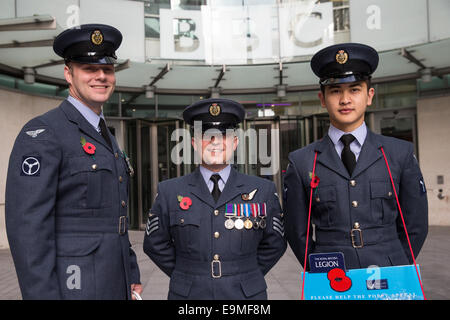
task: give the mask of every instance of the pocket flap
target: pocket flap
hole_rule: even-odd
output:
[[[169,286],[169,291],[170,291],[176,294],[184,297],[188,297],[192,284],[192,280],[190,280],[179,277],[172,275]]]
[[[112,163],[105,156],[99,155],[95,155],[95,160],[90,157],[85,156],[72,158],[69,160],[70,170],[70,174],[73,175],[82,172],[95,172],[101,170],[105,170],[112,171]]]
[[[319,185],[318,189],[316,194],[315,195],[313,190],[313,200],[316,199],[321,199],[318,201],[313,201],[316,202],[321,202],[319,203],[332,201],[335,202],[336,200],[336,190],[335,186],[326,186],[322,187]]]
[[[390,182],[370,182],[371,197],[372,199],[377,198],[381,198],[390,199],[394,197],[392,186]]]
[[[267,286],[263,276],[257,276],[259,277],[255,277],[248,279],[242,280],[241,283],[241,287],[246,297],[249,298],[253,296],[266,290]]]
[[[68,236],[65,235],[61,236],[56,236],[56,255],[61,257],[65,256],[70,257],[78,256],[79,257],[88,255],[98,248],[102,240],[102,236]]]
[[[179,225],[177,226],[192,225],[199,226],[200,224],[200,216],[189,210],[185,211],[178,210],[176,211],[171,211],[170,214],[170,226]]]

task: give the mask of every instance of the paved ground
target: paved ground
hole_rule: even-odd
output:
[[[430,227],[428,237],[417,260],[421,267],[422,278],[427,298],[431,300],[450,299],[450,258],[450,227]],[[290,248],[266,277],[268,288],[268,297],[273,300],[284,299],[289,300],[300,299],[301,289],[300,275],[302,270]],[[142,251],[143,232],[137,231],[130,231],[130,239],[138,257],[138,261],[141,271],[141,280],[144,286],[143,299],[157,299],[164,300],[167,296],[169,278],[152,263]],[[14,267],[9,250],[0,250],[0,299],[4,300],[21,299],[20,292]]]

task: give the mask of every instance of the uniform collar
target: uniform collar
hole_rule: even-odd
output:
[[[95,113],[94,111],[77,99],[69,95],[67,99],[81,114],[88,122],[88,123],[92,125],[96,131],[99,131],[99,126],[100,118],[104,119],[103,110],[100,115],[100,116]]]
[[[363,145],[367,135],[367,127],[365,123],[364,121],[361,126],[351,132],[345,132],[338,129],[331,124],[328,131],[328,135],[335,146],[336,145],[338,144],[342,135],[347,134],[352,134],[356,139],[356,140],[359,144],[361,147]]]
[[[200,165],[200,172],[207,185],[210,179],[213,174],[219,174],[224,183],[225,185],[229,177],[231,170],[231,166],[229,165],[225,167],[225,168],[218,172],[215,172],[211,171]]]

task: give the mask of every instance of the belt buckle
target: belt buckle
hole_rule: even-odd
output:
[[[120,216],[119,219],[119,235],[122,235],[126,233],[126,218],[128,217],[124,216]]]
[[[355,228],[351,230],[351,239],[353,248],[361,248],[365,245],[363,243],[362,230],[360,228]],[[355,242],[355,237],[354,233],[356,230],[359,234],[360,245],[356,245]]]
[[[220,278],[222,277],[221,262],[220,260],[213,260],[211,263],[211,274],[213,278]],[[218,265],[218,272],[219,274],[217,275],[215,274],[214,269],[214,264],[217,263]]]

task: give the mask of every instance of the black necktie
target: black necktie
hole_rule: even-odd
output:
[[[356,159],[355,155],[350,149],[350,145],[355,139],[354,135],[348,134],[344,134],[340,139],[344,145],[343,152],[342,150],[341,158],[350,175],[351,176],[354,169],[356,165]]]
[[[107,128],[105,122],[103,118],[100,118],[100,120],[99,124],[101,132],[100,132],[103,137],[107,143],[110,147],[112,150],[112,144],[110,138],[108,134]]]
[[[213,181],[214,185],[211,193],[215,201],[216,202],[217,202],[220,196],[221,192],[219,188],[219,187],[218,183],[221,178],[219,174],[214,174],[209,178]]]

